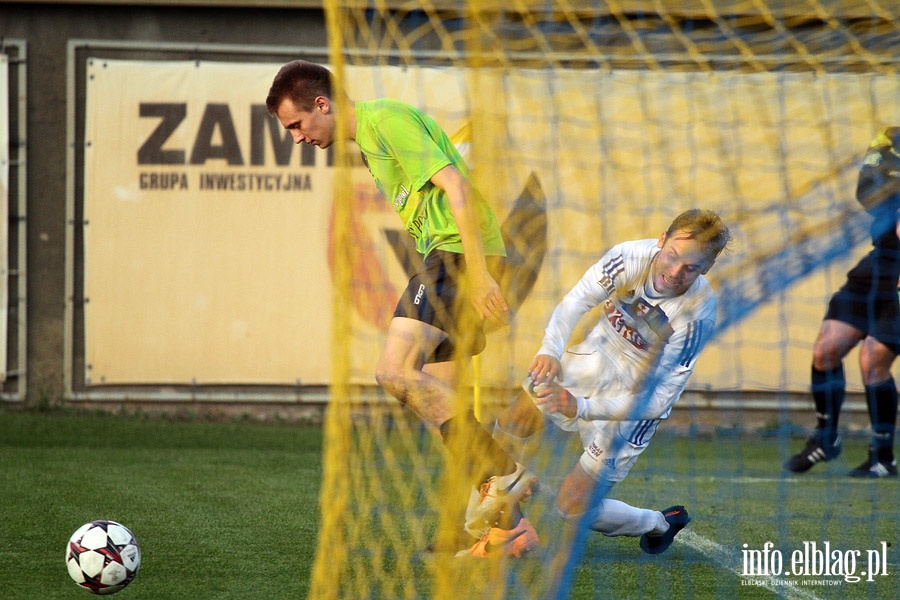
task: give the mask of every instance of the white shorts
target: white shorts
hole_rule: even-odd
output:
[[[578,429],[584,449],[579,461],[584,470],[596,480],[605,480],[612,483],[620,482],[625,478],[641,453],[647,448],[650,438],[655,433],[659,420],[635,421],[583,421],[579,422]],[[644,442],[636,444],[631,441],[636,436]]]
[[[562,430],[579,433],[584,451],[579,461],[586,472],[596,480],[604,480],[612,484],[624,479],[657,430],[659,420],[615,421],[587,420],[567,417],[559,413],[548,414],[542,406],[537,407]],[[627,386],[623,384],[623,376],[608,359],[583,343],[567,351],[562,361],[564,377],[560,385],[574,395],[583,397],[595,395],[597,390],[602,390],[611,397],[617,397],[628,393]],[[523,388],[531,395],[531,379],[529,375],[523,383]]]

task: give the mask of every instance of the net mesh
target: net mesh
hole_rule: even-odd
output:
[[[812,404],[807,397],[811,348],[829,296],[868,247],[868,220],[853,198],[860,159],[876,131],[900,122],[900,9],[885,0],[577,2],[362,2],[327,0],[331,65],[340,88],[353,100],[394,97],[425,110],[451,135],[473,169],[473,178],[502,223],[511,267],[499,281],[516,313],[510,326],[492,334],[457,393],[458,409],[473,406],[486,429],[512,397],[540,343],[549,315],[561,298],[606,249],[621,241],[657,237],[678,213],[695,206],[718,211],[736,239],[708,276],[719,297],[718,332],[699,360],[685,397],[615,496],[640,507],[663,508],[676,496],[702,514],[678,539],[685,548],[652,562],[632,544],[586,531],[568,538],[554,519],[553,490],[581,452],[574,440],[548,429],[531,459],[549,492],[527,509],[545,549],[526,560],[461,561],[450,554],[422,552],[428,544],[459,528],[469,488],[447,468],[447,454],[435,432],[374,385],[373,375],[393,307],[418,259],[389,202],[381,199],[354,146],[338,148],[334,211],[335,371],[326,437],[321,527],[311,593],[312,598],[736,597],[747,585],[747,555],[770,541],[786,555],[810,541],[861,550],[861,561],[900,533],[890,510],[897,500],[897,487],[854,488],[855,508],[841,507],[844,479],[823,476],[798,482],[780,474],[780,464],[798,445],[796,427],[784,425],[787,412],[797,407],[799,428],[812,426]],[[758,587],[790,597],[827,597],[824,587],[807,592],[798,576],[776,578],[774,571],[754,579]],[[897,579],[883,576],[850,590],[864,598],[897,594]],[[853,354],[845,361],[850,393],[862,390]]]

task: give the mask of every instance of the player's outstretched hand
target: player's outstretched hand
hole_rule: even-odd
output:
[[[552,382],[558,375],[561,376],[561,364],[557,359],[551,356],[543,354],[537,354],[529,367],[529,373],[534,384],[537,385]]]

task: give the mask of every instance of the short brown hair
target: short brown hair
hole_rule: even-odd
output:
[[[273,115],[285,98],[290,98],[298,109],[306,111],[313,110],[315,97],[323,96],[332,99],[332,73],[326,68],[317,64],[302,60],[295,60],[284,65],[277,73],[270,88],[266,101],[266,106],[269,114]]]
[[[674,219],[666,232],[666,238],[670,237],[679,231],[686,233],[690,239],[696,239],[701,242],[703,250],[710,258],[715,259],[727,246],[732,238],[729,228],[725,226],[718,214],[714,211],[695,208],[683,212]]]

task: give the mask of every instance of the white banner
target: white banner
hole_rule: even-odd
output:
[[[88,67],[85,161],[85,345],[88,383],[324,383],[329,376],[330,293],[326,256],[331,190],[325,153],[307,152],[285,141],[279,125],[267,116],[263,101],[278,65],[191,62],[90,61]]]
[[[165,383],[320,384],[329,383],[332,303],[329,259],[332,199],[331,153],[306,145],[296,146],[277,121],[267,115],[263,101],[280,64],[90,60],[87,69],[84,214],[86,379],[89,384]],[[354,303],[363,313],[356,338],[377,349],[379,333],[388,320],[406,276],[385,239],[384,229],[400,229],[400,221],[380,198],[366,169],[360,165],[354,176],[359,242],[372,250],[356,266],[363,296]],[[426,103],[438,98],[454,110],[435,114],[447,126],[461,126],[466,115],[459,112],[462,85],[422,85],[422,78],[459,79],[461,75],[427,69],[415,76],[394,68],[387,79],[392,91]],[[358,374],[359,380],[371,382],[373,369]],[[360,91],[370,97],[378,93],[371,85]]]
[[[93,60],[88,63],[85,156],[85,345],[88,383],[169,383],[326,384],[330,382],[331,316],[332,171],[328,152],[296,145],[264,109],[264,97],[280,64]],[[841,207],[853,202],[856,163],[878,127],[900,122],[898,81],[873,75],[836,75],[577,71],[474,71],[383,67],[351,67],[347,79],[351,99],[397,97],[424,109],[452,134],[472,121],[475,179],[522,252],[541,245],[530,230],[516,229],[518,205],[536,181],[546,221],[546,259],[530,265],[536,274],[511,327],[492,335],[482,361],[481,378],[488,385],[508,386],[518,380],[537,348],[552,308],[605,249],[627,239],[658,236],[676,214],[695,205],[720,211],[735,227],[733,253],[719,262],[742,265],[753,279],[757,256],[776,254],[766,264],[777,270],[780,250],[791,261],[791,232],[826,222]],[[817,267],[783,289],[776,288],[733,329],[723,334],[701,357],[691,387],[706,389],[806,390],[813,341],[828,298],[865,247],[860,245],[841,259]],[[400,221],[361,167],[353,170],[353,321],[350,357],[354,382],[370,383],[397,295],[406,282]],[[847,369],[852,388],[858,381],[854,368]]]

